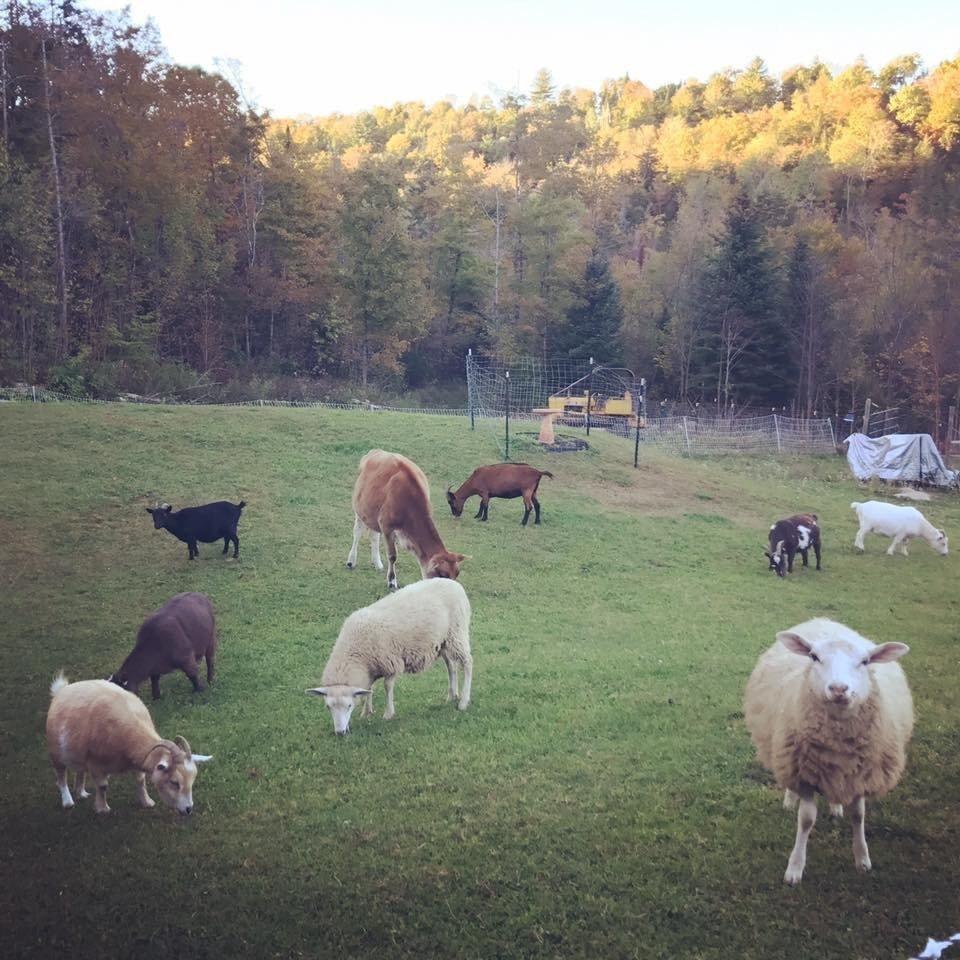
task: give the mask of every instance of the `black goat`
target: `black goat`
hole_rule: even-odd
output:
[[[196,542],[210,543],[223,538],[224,542],[223,555],[227,554],[230,541],[234,544],[233,558],[237,558],[239,553],[239,540],[237,534],[237,526],[245,501],[235,504],[226,501],[219,501],[200,506],[184,508],[175,512],[169,504],[154,508],[146,508],[146,512],[152,515],[155,529],[164,529],[188,545],[189,559],[193,559],[200,554]]]
[[[771,526],[769,534],[769,549],[764,552],[769,561],[769,569],[775,570],[779,577],[784,577],[787,572],[792,573],[794,556],[799,551],[801,555],[804,568],[808,565],[808,550],[812,545],[816,556],[816,570],[821,570],[821,541],[817,515],[796,515],[779,521]]]

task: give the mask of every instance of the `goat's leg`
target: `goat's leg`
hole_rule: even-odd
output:
[[[237,559],[239,554],[239,539],[235,530],[232,535],[232,539],[234,547],[233,559]]]
[[[908,549],[908,544],[909,538],[905,537],[901,544],[901,551],[904,556],[909,556]]]
[[[895,535],[889,547],[886,551],[888,555],[893,556],[897,547],[900,546],[904,539],[904,535],[901,533]]]
[[[802,561],[802,566],[807,568],[808,564],[808,548],[804,548],[799,551],[801,555]]]
[[[201,692],[204,688],[200,680],[198,675],[196,662],[191,658],[185,663],[180,665],[182,670],[190,680],[192,684],[194,692]]]
[[[209,647],[205,655],[206,665],[206,674],[208,683],[212,682],[214,678],[214,661],[215,655],[212,648]]]
[[[808,837],[817,819],[817,808],[814,793],[810,788],[800,788],[799,797],[796,840],[785,871],[784,880],[787,884],[794,885],[798,884],[801,880],[805,866]]]
[[[821,546],[818,540],[812,544],[815,552],[816,560],[816,568],[818,571],[821,570]]]
[[[384,567],[381,557],[380,544],[381,534],[378,532],[371,532],[371,555],[373,564],[378,571],[383,571]]]
[[[485,504],[481,497],[477,513],[475,515],[475,519],[479,520],[483,519],[484,509]]]
[[[540,520],[540,505],[539,501],[534,494],[531,499],[535,510],[535,525],[539,525],[541,521]]]
[[[160,674],[152,674],[150,677],[152,698],[155,700],[160,699],[161,695],[159,683]]]
[[[475,518],[485,522],[488,518],[489,496],[485,495],[481,495],[481,500],[479,510]]]
[[[384,685],[386,692],[386,707],[383,717],[386,721],[392,719],[395,715],[394,692],[394,687],[396,675],[384,676]]]
[[[188,543],[189,559],[196,559],[199,555],[198,545],[196,540],[189,540]]]
[[[360,519],[359,515],[355,515],[355,520],[353,534],[353,540],[346,563],[347,569],[354,569],[357,561],[357,553],[360,537],[364,527],[363,521]]]
[[[223,538],[224,543],[222,553],[225,556],[228,552],[231,540],[231,534],[226,534]]]
[[[90,770],[96,785],[95,808],[96,814],[107,814],[111,811],[107,801],[107,791],[109,775]]]
[[[363,702],[361,716],[372,716],[374,712],[373,705],[373,696],[372,685],[369,693],[363,697]]]
[[[151,808],[155,806],[155,801],[149,795],[147,791],[145,772],[141,771],[136,774],[137,786],[137,799],[141,807],[146,808]]]
[[[75,785],[75,789],[81,799],[89,798],[90,794],[86,789],[86,771],[85,769],[76,773]]]
[[[787,572],[792,574],[793,570],[793,565],[795,553],[787,549]]]
[[[386,541],[388,557],[388,572],[387,581],[388,589],[393,590],[397,589],[398,585],[396,570],[397,550],[395,532],[391,529],[387,529],[383,534]]]
[[[67,782],[67,770],[65,766],[53,761],[56,777],[56,782],[61,794],[61,804],[63,809],[68,809],[74,807],[74,801]]]
[[[869,528],[861,524],[854,541],[855,548],[861,551],[865,551],[864,540],[864,534],[869,532]]]
[[[784,794],[783,805],[784,809],[791,811],[796,809],[799,798],[798,794],[787,787]]]
[[[525,493],[523,495],[524,506],[525,508],[523,518],[521,522],[523,526],[526,526],[528,522],[529,516],[533,508],[532,501],[529,494]]]
[[[872,866],[865,837],[865,796],[858,796],[848,808],[851,820],[853,833],[853,850],[855,866],[861,872],[869,871]]]

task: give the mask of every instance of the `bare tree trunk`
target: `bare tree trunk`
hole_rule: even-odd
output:
[[[60,290],[60,333],[58,354],[61,359],[68,353],[69,342],[68,313],[68,298],[61,184],[59,165],[54,134],[46,49],[46,40],[41,43],[46,118],[52,170],[55,192],[58,249],[58,279]]]
[[[3,140],[5,147],[9,146],[8,106],[7,91],[7,77],[6,44],[0,44],[0,95],[2,95],[2,114]]]

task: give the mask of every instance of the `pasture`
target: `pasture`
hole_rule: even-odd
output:
[[[499,460],[494,431],[469,432],[463,420],[332,411],[0,404],[0,755],[3,759],[0,954],[9,957],[548,958],[907,958],[927,939],[960,930],[960,715],[957,692],[960,640],[957,561],[915,541],[909,558],[885,556],[886,540],[870,536],[865,555],[855,554],[853,500],[869,499],[840,458],[687,460],[646,455],[636,472],[621,439],[594,435],[589,453],[530,458],[557,477],[541,482],[542,526],[521,528],[522,502],[492,500],[489,523],[474,522],[476,499],[454,520],[444,498],[475,466]],[[888,798],[867,805],[867,835],[875,870],[862,876],[853,869],[849,824],[820,816],[801,887],[781,882],[796,824],[754,756],[741,716],[743,686],[758,656],[780,630],[817,614],[840,619],[876,641],[902,640],[913,647],[903,664],[914,693],[918,720],[905,779]],[[473,605],[474,701],[463,715],[447,704],[444,666],[396,683],[397,719],[383,722],[384,691],[378,683],[373,720],[354,715],[352,736],[336,739],[322,702],[303,693],[317,683],[343,617],[386,593],[364,537],[355,572],[343,566],[351,538],[350,494],[359,457],[374,445],[408,454],[428,473],[436,522],[447,547],[473,556],[460,577]],[[49,682],[61,666],[71,680],[105,676],[120,665],[145,615],[185,589],[209,593],[217,610],[220,641],[217,681],[198,695],[180,672],[162,679],[163,699],[148,705],[162,736],[184,735],[196,751],[215,755],[197,776],[193,817],[136,807],[133,777],[113,778],[110,816],[96,817],[89,799],[62,811],[42,737]],[[177,507],[220,499],[245,500],[239,562],[225,561],[217,544],[201,545],[199,561],[143,512],[161,498]],[[799,568],[783,581],[769,572],[762,553],[769,523],[802,510],[820,514],[824,572]],[[920,508],[960,546],[960,501],[940,498]],[[419,576],[412,556],[399,554],[400,585]]]

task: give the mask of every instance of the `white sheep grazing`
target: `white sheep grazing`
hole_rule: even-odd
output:
[[[897,660],[910,650],[903,642],[876,645],[840,623],[819,617],[777,634],[777,641],[761,656],[746,686],[744,717],[762,765],[773,772],[778,786],[785,790],[784,806],[789,810],[799,801],[797,833],[784,878],[788,884],[799,884],[805,867],[807,839],[817,817],[816,793],[822,793],[835,815],[845,807],[852,819],[854,864],[861,872],[872,868],[864,833],[865,798],[882,796],[897,784],[905,767],[905,750],[913,729],[913,707],[909,686]]]
[[[372,683],[383,677],[387,698],[384,719],[392,719],[395,713],[394,686],[398,674],[422,672],[440,658],[446,662],[449,682],[448,700],[459,700],[458,710],[466,710],[470,700],[472,676],[472,660],[469,637],[471,610],[465,590],[454,580],[438,578],[419,581],[354,612],[345,620],[322,675],[322,686],[305,691],[323,697],[332,717],[336,735],[349,733],[350,718],[358,697],[365,697],[364,716],[373,714]],[[463,667],[463,694],[458,693],[458,666]]]
[[[948,555],[948,540],[946,534],[929,523],[916,507],[894,505],[882,501],[852,502],[850,507],[857,512],[860,526],[853,545],[861,551],[865,550],[863,539],[866,533],[873,532],[894,538],[886,553],[892,556],[899,544],[903,554],[908,555],[906,540],[913,537],[921,537],[927,541],[933,549],[942,555]]]
[[[61,672],[50,685],[51,702],[46,721],[48,752],[55,770],[63,808],[75,805],[66,780],[67,769],[76,771],[80,797],[88,796],[85,787],[86,773],[90,774],[96,787],[95,810],[102,815],[110,812],[106,797],[109,775],[134,772],[138,783],[138,799],[142,807],[154,807],[154,802],[146,791],[147,774],[164,802],[181,814],[190,814],[193,807],[192,788],[197,772],[196,764],[207,761],[212,757],[193,754],[187,740],[178,736],[172,741],[159,737],[144,703],[135,695],[106,680],[93,680],[69,683]]]

